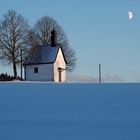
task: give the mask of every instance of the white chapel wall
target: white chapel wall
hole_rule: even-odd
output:
[[[59,82],[59,76],[58,67],[64,68],[65,69],[66,67],[66,66],[63,55],[61,49],[59,49],[58,54],[56,60],[54,64],[54,78],[55,82]],[[62,79],[61,77],[62,82],[65,82],[66,80],[66,70],[64,70],[61,74],[62,74]]]
[[[38,65],[28,65],[26,66],[26,70],[25,74],[26,72],[25,76],[26,74],[26,80],[29,81],[52,81],[54,80],[53,65],[54,64],[42,64]],[[38,73],[34,73],[34,68],[38,68]]]

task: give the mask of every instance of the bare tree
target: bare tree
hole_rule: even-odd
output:
[[[3,20],[0,21],[0,60],[6,63],[7,64],[12,64],[13,68],[14,77],[16,78],[17,76],[17,64],[19,64],[20,60],[20,51],[22,48],[23,55],[23,59],[26,55],[28,50],[28,36],[29,26],[27,21],[23,16],[19,15],[13,10],[10,10],[4,15]]]
[[[59,24],[52,18],[48,16],[45,16],[43,17],[37,21],[33,28],[31,30],[29,35],[29,39],[32,45],[32,46],[41,45],[45,45],[50,43],[51,41],[51,31],[54,30],[56,31],[57,35],[57,43],[61,44],[64,54],[66,58],[67,64],[67,70],[69,71],[73,71],[75,69],[76,65],[76,58],[75,51],[70,47],[67,37],[65,33]]]

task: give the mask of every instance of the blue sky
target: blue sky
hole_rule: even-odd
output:
[[[86,80],[91,79],[97,79],[98,75],[98,63],[102,64],[102,74],[105,81],[111,82],[115,81],[117,82],[121,81],[126,82],[140,82],[140,37],[140,1],[138,0],[99,0],[52,0],[54,1],[48,0],[0,0],[0,18],[10,9],[14,9],[20,14],[27,18],[30,24],[32,25],[41,17],[45,15],[51,16],[58,21],[58,22],[64,29],[68,37],[71,47],[76,51],[77,59],[77,69],[73,73],[74,77],[82,77]],[[1,65],[0,72],[5,72],[12,73],[12,69],[9,67],[5,67]],[[131,20],[128,19],[127,13],[130,9],[133,13],[135,17]]]

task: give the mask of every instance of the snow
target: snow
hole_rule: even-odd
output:
[[[0,140],[133,140],[131,139],[138,140],[140,139],[140,84],[91,84],[61,83],[34,83],[26,82],[28,83],[20,82],[13,82],[5,83],[0,83]]]

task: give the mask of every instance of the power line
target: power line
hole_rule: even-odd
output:
[[[134,73],[132,74],[136,73],[134,74],[140,74],[140,72],[128,70],[122,68],[118,68],[113,66],[105,65],[101,65],[104,67],[115,70],[123,72],[132,73],[130,74]]]
[[[140,74],[140,72],[136,71],[127,70],[125,69],[112,66],[106,65],[107,64],[102,64],[102,68],[103,67],[110,69],[117,70],[118,71],[130,73],[135,74]],[[89,63],[85,64],[87,63],[79,63],[77,64],[81,66],[85,66],[96,67],[94,66],[98,67],[99,64],[95,64]]]

